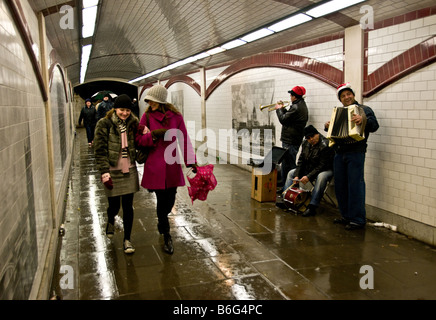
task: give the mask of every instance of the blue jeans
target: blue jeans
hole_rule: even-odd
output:
[[[366,188],[364,178],[364,171],[365,153],[359,153],[354,153],[336,154],[334,160],[335,194],[338,202],[339,210],[343,218],[349,221],[363,226],[366,222],[366,213],[365,204]]]
[[[318,175],[315,181],[314,187],[312,191],[311,199],[310,204],[311,205],[318,207],[323,196],[328,182],[332,179],[333,175],[333,171],[332,170],[328,170],[320,173]],[[288,174],[285,185],[285,190],[291,186],[292,185],[295,174],[296,169],[292,169]],[[303,177],[298,177],[301,178]]]
[[[290,145],[283,142],[282,143],[282,147],[288,150],[283,157],[283,159],[281,163],[281,179],[283,186],[285,183],[285,181],[290,170],[295,169],[296,167],[296,160],[299,149],[299,146]],[[286,190],[284,187],[283,191]]]

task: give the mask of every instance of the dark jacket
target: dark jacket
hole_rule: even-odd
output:
[[[85,126],[95,126],[97,122],[97,112],[94,106],[92,104],[89,108],[86,106],[83,107],[81,111],[80,116],[78,121],[79,125],[80,125],[83,120],[84,127]]]
[[[329,170],[333,170],[334,150],[329,147],[329,140],[321,134],[319,134],[320,136],[319,142],[313,146],[306,140],[303,143],[301,152],[297,162],[297,165],[295,173],[295,177],[300,177],[307,176],[310,181],[314,181],[317,177],[319,173]]]
[[[108,112],[113,108],[113,104],[109,99],[107,102],[103,101],[99,104],[97,112],[98,112],[98,120],[99,120],[105,117],[107,113]]]
[[[375,115],[373,111],[370,107],[360,104],[356,102],[357,105],[363,108],[366,116],[367,120],[365,128],[365,139],[349,144],[334,144],[334,148],[337,153],[342,153],[355,152],[366,153],[367,149],[367,141],[369,137],[370,133],[376,132],[379,128],[379,124]]]
[[[121,146],[121,132],[117,120],[119,119],[114,111],[108,113],[105,117],[98,121],[95,131],[94,148],[97,168],[101,174],[109,172],[111,166],[113,167],[117,166],[120,154]],[[138,118],[132,114],[126,121],[127,125],[128,151],[131,163],[135,165],[136,158],[135,137],[139,122]]]
[[[137,101],[135,101],[132,105],[131,111],[139,118],[139,112],[140,114],[139,106]]]
[[[278,109],[275,111],[282,126],[281,137],[281,141],[288,144],[299,147],[304,137],[303,132],[305,126],[308,120],[308,109],[304,100],[304,99],[295,100],[288,111],[284,108]]]

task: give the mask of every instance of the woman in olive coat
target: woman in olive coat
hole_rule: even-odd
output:
[[[113,109],[108,112],[106,116],[98,121],[95,132],[94,147],[97,167],[101,174],[101,179],[105,186],[104,190],[108,199],[109,206],[107,210],[108,218],[106,233],[110,239],[114,233],[114,220],[120,209],[120,203],[122,203],[123,211],[124,233],[124,239],[123,244],[125,253],[133,253],[135,250],[130,240],[131,233],[133,222],[133,201],[134,193],[139,191],[139,183],[136,160],[135,135],[138,127],[139,119],[131,112],[132,102],[128,96],[123,94],[117,97]]]

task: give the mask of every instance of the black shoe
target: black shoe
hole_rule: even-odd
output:
[[[351,222],[345,226],[345,229],[348,230],[356,230],[364,228],[365,225],[361,224],[358,224]]]
[[[350,223],[347,219],[341,218],[338,218],[334,219],[333,223],[335,224],[348,225]]]
[[[317,215],[316,214],[316,209],[312,208],[309,207],[302,215],[304,217],[308,217]]]
[[[165,234],[164,237],[164,243],[165,241],[164,247],[164,251],[168,253],[169,254],[173,254],[174,250],[171,237],[169,234]]]
[[[276,207],[286,210],[284,209],[287,209],[287,207],[285,203],[283,202],[277,202],[275,203]]]
[[[114,225],[108,222],[106,228],[106,234],[109,239],[111,239],[114,235],[114,229],[115,231]]]

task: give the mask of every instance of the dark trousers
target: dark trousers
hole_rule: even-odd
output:
[[[170,189],[155,190],[157,201],[157,208],[158,226],[158,230],[160,234],[168,234],[170,231],[170,227],[168,217],[168,215],[171,211],[175,203],[177,188],[168,188]]]
[[[335,193],[338,202],[339,210],[343,218],[349,221],[363,226],[366,222],[366,213],[365,204],[366,188],[364,178],[364,173],[365,153],[357,153],[352,153],[336,154],[334,160]]]
[[[131,233],[133,222],[134,215],[133,208],[133,202],[134,194],[133,193],[114,197],[108,197],[109,206],[107,210],[108,218],[108,223],[114,224],[115,220],[115,217],[118,213],[122,203],[123,213],[124,236],[124,240],[130,240]]]
[[[296,168],[296,160],[299,149],[299,146],[295,146],[282,142],[282,147],[286,149],[287,149],[287,151],[284,156],[282,160],[281,167],[281,182],[282,191],[286,191],[285,190],[284,188],[287,177],[288,174],[291,170]]]
[[[95,125],[85,125],[87,137],[88,143],[92,143],[94,139],[94,137]]]

